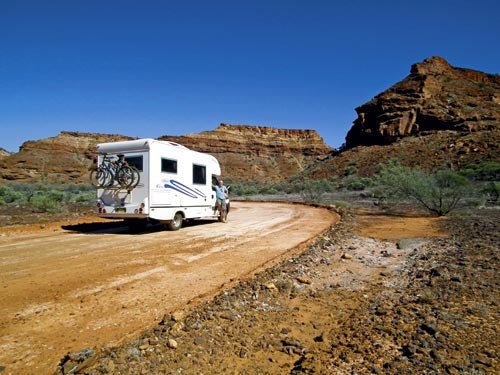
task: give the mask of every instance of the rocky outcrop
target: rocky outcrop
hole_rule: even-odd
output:
[[[173,141],[195,150],[212,154],[217,157],[221,164],[224,176],[233,181],[239,181],[259,179],[264,181],[272,181],[291,176],[303,170],[320,158],[326,157],[332,150],[323,141],[316,131],[306,130],[275,129],[270,127],[233,125],[222,124],[214,130],[179,137],[164,136],[159,139]],[[121,135],[117,135],[71,132],[62,132],[57,136],[36,141],[25,142],[18,153],[0,159],[0,181],[88,182],[88,169],[95,154],[95,146],[100,143],[135,139]]]
[[[0,148],[0,159],[4,158],[11,155],[11,153],[6,150],[2,148]]]
[[[469,133],[465,133],[453,131],[442,131],[416,137],[406,137],[397,142],[387,145],[358,146],[331,156],[304,172],[308,177],[315,179],[330,178],[334,176],[346,176],[350,174],[356,174],[360,176],[370,176],[376,173],[379,165],[396,159],[403,165],[413,168],[418,167],[425,170],[435,170],[441,167],[446,167],[457,170],[470,165],[487,161],[500,161],[500,129],[480,130]]]
[[[62,131],[58,136],[34,141],[26,141],[20,148],[19,152],[11,155],[0,160],[0,180],[17,181],[24,181],[69,182],[87,182],[87,173],[95,153],[95,146],[99,143],[134,139],[123,135],[101,134]]]
[[[453,67],[443,58],[437,56],[425,60],[412,66],[410,74],[403,80],[356,109],[358,116],[346,137],[346,149],[362,145],[380,145],[389,144],[402,138],[446,130],[465,132],[496,129],[500,127],[500,76],[467,69]]]
[[[269,182],[289,177],[303,170],[319,160],[323,159],[333,151],[323,140],[315,130],[278,129],[265,126],[235,125],[221,124],[214,130],[179,137],[169,136],[163,136],[158,139],[173,141],[195,150],[212,154],[220,161],[223,175],[234,181],[259,180]]]

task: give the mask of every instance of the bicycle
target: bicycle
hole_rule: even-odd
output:
[[[106,154],[103,154],[103,158],[101,163],[98,167],[96,162],[90,173],[90,181],[93,186],[97,188],[118,188],[130,190],[134,189],[138,184],[140,180],[140,175],[138,169],[129,165],[125,159],[124,155],[118,155],[116,160],[111,158]]]

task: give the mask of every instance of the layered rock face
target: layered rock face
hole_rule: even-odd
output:
[[[2,148],[0,148],[0,159],[4,158],[11,155],[11,153]]]
[[[35,141],[27,141],[20,148],[19,152],[6,157],[0,160],[0,180],[16,181],[79,182],[88,182],[88,169],[95,154],[95,147],[99,143],[129,140],[133,138],[120,135],[100,134],[73,132],[62,132],[57,136]]]
[[[412,66],[410,75],[403,80],[356,109],[358,116],[346,137],[346,147],[350,148],[362,145],[380,145],[389,144],[403,137],[427,134],[438,131],[449,130],[464,132],[498,129],[500,125],[500,76],[467,69],[453,67],[444,59],[436,56],[425,60]]]
[[[257,126],[221,124],[214,130],[179,137],[169,136],[163,136],[158,139],[172,141],[182,144],[191,149],[212,154],[221,162],[223,175],[233,181],[260,180],[268,182],[275,181],[291,176],[303,170],[317,161],[323,159],[333,151],[323,140],[315,130],[278,129],[265,126]]]
[[[159,139],[172,141],[182,144],[191,149],[212,154],[217,157],[221,165],[224,176],[234,181],[243,181],[247,179],[273,181],[293,175],[303,170],[320,158],[326,157],[332,150],[323,141],[315,130],[297,130],[277,129],[260,126],[247,126],[222,124],[214,130],[180,137],[164,136]],[[57,136],[41,140],[24,142],[19,152],[0,159],[0,181],[88,182],[88,169],[91,165],[96,145],[100,143],[130,140],[134,138],[121,135],[98,134],[71,132],[62,132]]]

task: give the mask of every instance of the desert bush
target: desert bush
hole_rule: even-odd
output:
[[[470,193],[470,184],[466,178],[450,170],[440,170],[431,174],[418,169],[412,169],[402,166],[398,162],[393,162],[381,167],[379,172],[376,178],[376,182],[384,193],[384,198],[391,200],[404,199],[410,199],[433,214],[440,216],[445,215],[456,208],[459,202]]]
[[[371,183],[371,179],[366,177],[348,176],[342,181],[342,185],[348,190],[353,191],[360,191],[366,189]]]
[[[479,163],[469,165],[459,171],[460,174],[470,179],[478,181],[500,181],[500,163],[495,161],[484,161]]]
[[[95,191],[91,186],[82,184],[61,184],[27,183],[9,183],[0,185],[0,204],[12,204],[32,206],[40,210],[47,211],[58,209],[62,206],[72,203],[91,204],[95,199]]]
[[[279,191],[272,187],[266,187],[265,189],[261,191],[261,193],[270,195],[274,195],[279,194]]]
[[[231,185],[231,193],[234,195],[238,196],[251,195],[258,194],[259,190],[255,183],[256,182],[247,181],[240,183]]]
[[[348,176],[353,175],[357,173],[358,169],[355,165],[351,165],[347,167],[344,170],[343,174],[344,176]]]
[[[324,180],[307,180],[303,182],[302,181],[301,186],[300,194],[304,202],[320,202],[322,197],[326,192],[330,191],[330,186],[328,182]]]
[[[10,185],[0,185],[0,197],[3,200],[4,204],[13,203],[23,203],[27,200],[26,199],[25,193],[24,195],[22,191],[19,191],[12,186]]]
[[[499,199],[500,195],[500,182],[495,181],[491,181],[484,185],[484,186],[481,192],[483,193],[488,203],[497,203]]]
[[[96,196],[94,191],[82,191],[84,192],[79,192],[79,193],[72,197],[71,201],[75,203],[84,204],[92,204],[96,201]]]
[[[281,181],[273,185],[273,189],[280,193],[283,193],[288,194],[292,193],[292,185],[290,182],[286,181]]]
[[[36,208],[41,211],[45,212],[50,211],[60,211],[65,208],[64,201],[65,196],[63,192],[57,191],[50,191],[48,192],[39,192],[33,196],[31,200],[31,204]]]
[[[294,194],[298,194],[302,192],[304,190],[305,186],[304,182],[302,181],[295,181],[291,183],[290,189],[290,193]]]

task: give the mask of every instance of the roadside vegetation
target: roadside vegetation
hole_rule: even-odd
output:
[[[285,181],[270,183],[252,180],[233,182],[226,178],[226,184],[231,186],[232,198],[282,200],[297,200],[310,203],[334,205],[345,209],[350,207],[357,202],[378,206],[382,209],[388,211],[402,204],[418,207],[433,215],[443,216],[463,206],[495,206],[499,203],[500,191],[500,162],[489,161],[470,165],[456,171],[445,167],[432,172],[403,166],[395,161],[378,165],[377,173],[372,176],[359,176],[355,165],[347,167],[342,174],[319,180],[309,179],[306,174],[297,175]],[[28,207],[37,212],[66,212],[73,205],[93,207],[95,200],[95,190],[92,186],[84,184],[16,183],[11,182],[0,184],[0,206]]]
[[[40,212],[64,212],[72,205],[93,205],[95,201],[95,189],[89,185],[81,184],[55,184],[33,183],[8,183],[0,184],[0,206],[17,206],[30,207],[34,210]]]
[[[263,183],[251,180],[235,183],[226,180],[232,187],[232,196],[242,198],[254,198],[262,195],[270,199],[296,198],[309,203],[333,204],[347,209],[353,200],[363,200],[387,210],[402,204],[413,206],[423,209],[432,215],[443,216],[461,207],[468,206],[480,206],[495,205],[499,203],[500,187],[500,163],[491,161],[470,165],[457,171],[445,167],[431,172],[416,168],[405,167],[395,161],[384,164],[380,164],[375,175],[368,177],[358,175],[356,166],[349,166],[342,175],[320,180],[311,180],[303,175],[294,176],[288,180],[275,183]]]

